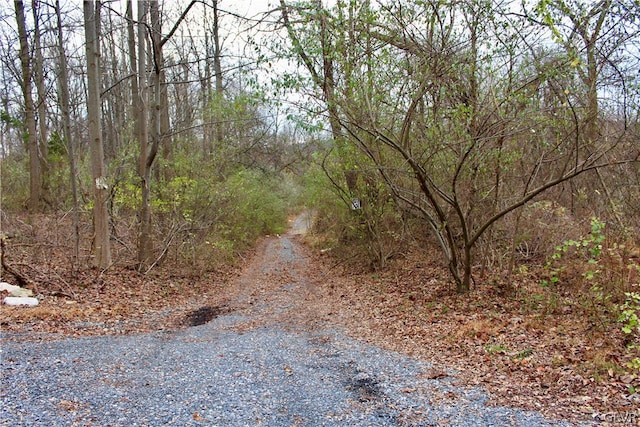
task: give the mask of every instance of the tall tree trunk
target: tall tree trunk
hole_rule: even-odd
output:
[[[137,137],[140,148],[140,153],[138,171],[141,178],[144,173],[144,166],[146,162],[146,155],[148,143],[148,101],[147,76],[146,27],[148,4],[147,0],[138,1],[138,23],[137,27],[138,33],[137,48],[138,52],[137,65],[138,77],[136,99],[134,105],[137,109],[135,112],[136,121]]]
[[[100,2],[85,0],[83,4],[87,65],[87,98],[88,126],[90,142],[91,164],[93,180],[94,205],[93,209],[94,231],[94,265],[100,268],[107,268],[111,263],[109,220],[107,205],[108,194],[108,186],[104,161],[104,151],[100,115],[100,65],[99,58],[100,54],[99,37]]]
[[[63,130],[63,135],[67,145],[67,149],[70,168],[70,181],[72,193],[73,207],[74,252],[73,259],[73,269],[77,265],[77,261],[79,257],[79,242],[80,238],[79,227],[79,209],[77,183],[77,170],[75,158],[75,140],[72,136],[71,130],[69,90],[68,79],[68,67],[66,53],[64,50],[62,28],[63,30],[60,7],[60,0],[56,0],[55,8],[57,21],[58,33],[58,45],[59,77],[58,81]]]
[[[141,219],[139,242],[139,268],[142,269],[150,264],[153,248],[151,214],[151,173],[161,140],[161,71],[162,61],[161,26],[159,12],[159,6],[157,1],[151,1],[149,11],[151,23],[151,39],[153,64],[152,83],[153,90],[152,94],[151,125],[150,136],[151,142],[140,155],[144,157],[142,167],[142,183],[140,221]]]
[[[164,79],[163,74],[163,46],[172,36],[189,11],[198,1],[192,0],[178,19],[171,31],[163,39],[161,25],[159,5],[157,0],[148,1],[151,32],[151,42],[153,69],[151,84],[153,88],[153,99],[151,113],[151,144],[148,144],[146,139],[142,139],[140,163],[142,183],[141,193],[140,224],[140,229],[138,253],[139,269],[149,265],[152,253],[151,218],[151,173],[158,151],[163,139],[162,110],[168,111],[168,105],[163,105],[162,83]],[[141,76],[145,68],[140,62],[138,69]],[[140,90],[147,86],[140,83]],[[139,52],[139,58],[143,56],[144,52]],[[146,2],[139,2],[139,11],[141,4]],[[144,45],[139,38],[139,44]]]
[[[173,155],[173,138],[171,137],[170,126],[169,107],[168,90],[168,86],[166,83],[166,74],[164,70],[161,70],[160,77],[160,130],[162,150],[162,158],[168,163],[170,163]],[[172,178],[171,168],[163,165],[162,171],[162,175],[165,180],[168,181]]]
[[[604,23],[612,7],[612,0],[605,0],[596,4],[590,12],[589,15],[597,18],[590,35],[587,31],[587,23],[582,23],[574,18],[574,24],[583,40],[587,61],[586,65],[587,69],[586,75],[581,76],[586,87],[587,99],[586,130],[585,138],[588,144],[595,144],[599,136],[598,115],[599,117],[598,90],[597,86],[599,75],[598,43],[601,37]]]
[[[166,80],[166,73],[164,67],[164,59],[161,45],[158,55],[159,67],[158,73],[159,81],[159,113],[159,135],[161,135],[159,142],[162,148],[162,157],[168,164],[171,159],[173,152],[173,139],[170,133],[169,101],[168,98],[168,86]],[[157,169],[167,181],[171,179],[170,167],[163,166],[161,172],[160,168]],[[159,26],[158,31],[161,31],[161,24],[159,20],[158,24]],[[159,174],[158,179],[161,178]]]
[[[213,57],[215,80],[215,90],[217,96],[223,96],[223,79],[221,61],[221,49],[219,29],[219,17],[218,0],[213,0],[213,12],[214,16],[213,27],[214,51],[214,59]]]
[[[124,85],[118,84],[113,84],[103,96],[102,105],[102,113],[104,117],[103,124],[104,146],[105,156],[107,163],[116,158],[122,145],[122,129],[126,128],[125,113],[125,109],[126,103],[123,91]],[[108,25],[109,31],[106,31],[103,36],[106,42],[104,44],[106,52],[102,52],[103,57],[108,58],[108,64],[109,71],[106,70],[107,61],[104,62],[103,73],[112,75],[110,77],[114,82],[121,78],[122,70],[126,68],[125,62],[120,62],[119,54],[122,50],[120,42],[122,35],[114,30],[120,24],[114,24],[112,14],[108,14]]]
[[[598,74],[598,62],[596,58],[596,41],[599,36],[599,32],[594,32],[589,38],[585,34],[584,41],[586,50],[587,62],[587,71],[583,78],[583,82],[586,87],[586,95],[585,138],[586,143],[589,145],[595,144],[598,138],[599,131],[598,124],[599,109],[597,88]]]
[[[39,10],[40,2],[37,0],[33,0],[32,7],[34,22],[34,78],[37,94],[37,123],[39,128],[38,147],[38,151],[42,181],[42,201],[48,200],[48,194],[50,185],[49,182],[48,145],[48,136],[46,118],[46,95],[44,71],[43,63],[44,63],[41,44],[40,17]]]
[[[140,145],[139,172],[141,179],[140,227],[138,239],[138,261],[139,269],[145,268],[152,251],[151,236],[150,177],[150,167],[147,167],[149,147],[148,112],[148,96],[146,67],[147,69],[146,33],[147,29],[146,25],[149,2],[145,0],[138,2],[138,98],[137,105],[139,109],[136,115],[137,120],[138,140]]]
[[[200,71],[200,64],[198,68],[199,79],[201,84],[202,100],[201,110],[204,123],[204,134],[202,140],[202,156],[204,160],[209,159],[213,151],[213,141],[215,138],[213,130],[213,126],[209,123],[212,119],[211,111],[213,94],[212,95],[211,72],[211,62],[205,59],[204,64],[204,70]],[[208,58],[211,50],[210,43],[210,38],[209,31],[204,30],[204,45],[205,58]],[[205,28],[209,26],[207,7],[205,7],[203,13],[203,19]]]
[[[333,55],[331,51],[331,38],[330,31],[327,24],[327,17],[321,1],[316,0],[316,11],[320,25],[320,32],[322,55],[323,64],[322,75],[322,87],[329,114],[329,121],[333,139],[338,143],[341,139],[341,127],[335,93],[335,81]]]
[[[22,89],[25,105],[25,129],[27,136],[27,141],[29,157],[30,189],[30,194],[28,205],[29,211],[33,213],[41,211],[42,185],[42,178],[38,145],[36,122],[36,113],[32,93],[32,73],[30,61],[28,38],[26,28],[24,5],[22,1],[17,0],[14,2],[16,13],[16,18],[20,44],[20,57],[22,73]]]
[[[217,103],[222,103],[223,99],[223,79],[221,61],[221,49],[219,33],[219,17],[218,0],[213,0],[213,29],[214,51],[213,59],[215,80],[215,97]],[[215,118],[215,138],[217,144],[221,144],[224,138],[224,131],[222,123],[222,117],[220,117],[220,109],[221,105],[219,105],[217,109],[217,114]]]
[[[141,119],[140,112],[140,96],[138,82],[139,77],[138,72],[138,67],[136,51],[136,45],[135,30],[133,16],[133,4],[132,0],[127,0],[126,11],[128,46],[129,67],[134,78],[130,79],[130,84],[132,108],[132,115],[134,122],[134,138],[137,139],[140,137],[140,132],[139,128]]]

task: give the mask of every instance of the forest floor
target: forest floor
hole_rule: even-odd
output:
[[[452,293],[444,269],[417,252],[395,261],[383,273],[358,270],[308,246],[300,246],[308,259],[307,278],[312,285],[307,292],[297,293],[306,310],[285,311],[288,322],[312,328],[321,324],[339,327],[355,338],[433,363],[431,378],[454,376],[459,386],[482,386],[490,393],[491,403],[538,411],[548,417],[572,421],[602,422],[609,424],[640,425],[639,379],[621,368],[625,358],[623,339],[616,324],[598,327],[584,318],[584,313],[570,306],[556,314],[548,314],[528,304],[526,284],[505,295],[492,286],[480,287],[463,296]],[[4,221],[3,232],[8,236],[5,254],[6,262],[25,276],[41,302],[38,307],[28,308],[0,306],[0,327],[6,339],[52,339],[92,335],[113,335],[181,328],[203,323],[223,313],[261,310],[260,300],[270,299],[269,307],[288,306],[291,293],[276,291],[287,281],[286,273],[247,293],[246,283],[234,279],[253,265],[264,265],[267,245],[276,237],[266,238],[245,255],[244,267],[231,266],[205,272],[165,265],[143,275],[121,262],[104,271],[88,268],[71,272],[65,234],[52,238],[53,225],[44,219],[29,225],[22,221]],[[252,316],[254,323],[268,322],[283,314],[278,309]],[[3,273],[2,280],[12,282],[10,275]],[[303,235],[294,238],[303,242]]]

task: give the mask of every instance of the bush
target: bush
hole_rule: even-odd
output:
[[[154,208],[161,218],[159,233],[168,237],[172,232],[181,234],[177,256],[203,268],[215,267],[218,262],[229,262],[236,258],[238,253],[249,247],[262,235],[282,233],[286,230],[288,210],[292,188],[287,180],[242,168],[225,180],[216,182],[214,178],[202,178],[175,177],[163,187],[162,198],[154,200]]]
[[[288,189],[282,180],[274,176],[268,176],[258,172],[247,170],[241,170],[229,178],[224,185],[229,195],[231,204],[231,211],[225,212],[223,226],[232,231],[234,238],[244,243],[251,242],[260,235],[281,233],[286,230],[288,207]]]
[[[356,259],[374,269],[384,268],[387,261],[405,249],[408,236],[406,222],[400,210],[384,184],[375,179],[375,171],[370,175],[362,169],[354,166],[355,178],[352,188],[355,194],[350,195],[348,190],[339,187],[336,176],[347,175],[340,171],[340,166],[333,165],[337,171],[331,179],[327,176],[327,164],[325,170],[311,167],[305,178],[305,204],[316,212],[313,230],[322,236],[318,243],[325,249],[331,249],[337,258],[346,259]]]
[[[541,285],[549,291],[553,300],[565,295],[576,301],[590,320],[595,324],[599,324],[605,328],[615,320],[627,322],[624,331],[628,334],[637,334],[633,317],[638,306],[633,289],[638,285],[633,281],[640,267],[634,259],[629,256],[629,250],[626,245],[615,242],[605,234],[605,223],[596,218],[591,218],[591,232],[576,240],[566,240],[556,247],[555,251],[545,265]],[[627,315],[623,320],[620,313]]]
[[[1,174],[2,209],[15,210],[20,210],[24,208],[29,197],[29,172],[28,161],[24,156],[11,155],[1,160],[0,170]]]
[[[640,294],[636,292],[628,292],[626,295],[626,300],[620,307],[620,314],[618,320],[622,325],[621,329],[627,337],[627,348],[631,351],[640,349]],[[636,371],[640,372],[640,356],[634,358],[626,365],[630,368]]]

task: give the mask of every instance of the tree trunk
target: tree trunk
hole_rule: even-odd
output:
[[[140,229],[138,253],[139,271],[149,264],[152,253],[151,216],[151,173],[158,151],[163,139],[163,110],[166,111],[168,121],[168,105],[163,105],[163,81],[163,46],[172,36],[188,12],[198,1],[193,1],[189,4],[177,21],[172,30],[163,39],[161,25],[159,5],[157,0],[139,3],[139,13],[142,5],[148,4],[149,8],[153,70],[152,76],[153,98],[151,114],[151,144],[149,145],[146,138],[141,138],[140,171],[142,182],[141,188]],[[139,56],[140,64],[138,68],[139,76],[143,75],[146,68],[142,63],[144,42],[139,35],[139,43],[140,49]],[[146,87],[146,82],[138,84],[141,92]],[[144,19],[139,19],[140,25],[144,22]],[[140,28],[144,29],[143,24]]]
[[[140,146],[140,153],[138,171],[141,178],[144,173],[144,168],[148,143],[148,117],[147,75],[146,70],[147,64],[146,41],[146,23],[147,17],[148,1],[144,0],[138,2],[138,23],[137,28],[138,32],[137,49],[138,47],[137,68],[138,73],[137,92],[134,94],[136,99],[133,106],[137,108],[134,114],[136,121],[137,138]]]
[[[49,181],[48,146],[48,136],[46,118],[46,97],[45,80],[43,64],[44,61],[42,52],[41,41],[39,7],[40,2],[37,0],[33,0],[32,5],[32,9],[34,21],[34,78],[37,94],[37,123],[39,128],[38,147],[38,152],[42,182],[42,193],[41,197],[43,201],[47,200],[50,185]]]
[[[587,33],[587,23],[583,23],[574,18],[574,23],[583,40],[586,53],[587,65],[586,63],[587,70],[586,75],[583,75],[583,81],[586,87],[587,104],[586,121],[586,132],[585,139],[588,144],[595,144],[599,136],[598,118],[599,114],[598,93],[597,85],[599,76],[599,70],[600,64],[597,56],[598,50],[597,44],[600,39],[604,23],[612,7],[612,0],[606,0],[596,4],[590,12],[589,15],[597,18],[591,34]]]
[[[76,267],[79,256],[79,209],[77,183],[77,170],[75,158],[75,142],[71,132],[70,107],[68,77],[68,67],[66,54],[63,45],[62,23],[60,7],[60,0],[56,0],[55,6],[58,31],[59,77],[58,81],[63,130],[63,135],[67,145],[67,149],[70,168],[70,181],[72,193],[73,207],[74,252],[73,259],[73,267]]]
[[[99,23],[100,1],[91,1],[85,0],[83,4],[86,45],[87,69],[87,93],[88,129],[90,138],[91,164],[93,180],[94,205],[93,209],[94,231],[94,265],[100,268],[107,268],[111,263],[109,220],[107,205],[108,194],[108,186],[104,161],[104,151],[100,115],[100,73]]]
[[[138,239],[138,264],[140,270],[145,266],[152,252],[150,225],[150,168],[147,167],[149,146],[148,115],[148,96],[146,67],[147,69],[146,34],[147,13],[149,5],[149,1],[138,1],[138,84],[137,105],[139,109],[136,114],[138,134],[138,140],[140,145],[139,172],[141,179],[140,227]]]
[[[40,163],[36,125],[35,108],[32,93],[32,73],[30,61],[29,48],[23,1],[15,0],[16,19],[20,44],[20,57],[22,73],[22,89],[25,105],[25,129],[27,136],[27,141],[29,156],[30,189],[28,207],[30,212],[35,213],[41,211],[42,185],[42,177]]]
[[[587,105],[585,121],[585,140],[588,145],[595,144],[598,138],[598,121],[599,111],[597,87],[598,73],[597,69],[598,67],[595,51],[596,48],[595,43],[598,33],[594,33],[593,37],[589,39],[585,39],[585,44],[587,56],[587,72],[583,81],[586,87],[586,91]]]
[[[157,1],[151,1],[149,11],[151,23],[151,42],[153,53],[152,94],[153,98],[151,114],[151,129],[150,133],[151,145],[146,144],[145,149],[141,153],[142,179],[140,221],[139,251],[138,258],[140,270],[150,264],[153,248],[151,214],[151,173],[161,140],[161,101],[162,97],[161,84],[162,50],[161,37],[161,26],[159,12],[159,6]]]
[[[215,118],[215,138],[217,144],[221,144],[224,138],[223,126],[221,122],[220,111],[221,104],[223,100],[223,81],[221,61],[221,49],[219,35],[219,19],[218,0],[213,0],[213,29],[214,51],[213,59],[215,80],[215,99],[218,104],[216,110],[217,114]]]
[[[201,86],[202,95],[201,116],[204,123],[204,135],[202,139],[202,155],[203,159],[208,160],[213,152],[213,147],[212,142],[215,138],[213,127],[209,122],[211,121],[210,113],[212,106],[212,102],[211,67],[211,62],[205,59],[204,64],[204,70],[200,71],[200,67],[198,64],[198,73]],[[210,42],[209,31],[204,31],[204,48],[205,58],[209,57],[210,49]],[[209,24],[208,18],[207,7],[203,9],[203,19],[205,27],[208,28]]]
[[[102,105],[102,109],[104,129],[103,130],[105,158],[108,163],[112,160],[117,158],[122,144],[124,132],[121,131],[127,126],[125,109],[127,105],[126,99],[124,95],[124,85],[120,84],[114,84],[103,94]],[[104,60],[102,69],[104,74],[114,81],[118,81],[126,66],[126,59],[123,60],[119,58],[119,53],[123,50],[120,43],[122,35],[114,30],[119,24],[113,23],[113,14],[107,14],[109,31],[105,32],[103,36],[105,41],[105,48],[102,53],[104,58],[109,58],[108,62]]]
[[[139,77],[138,70],[138,61],[136,53],[136,44],[134,23],[133,16],[133,4],[132,0],[127,0],[126,13],[128,44],[129,65],[134,78],[130,79],[131,98],[132,106],[132,114],[134,122],[134,138],[140,142],[139,139],[141,134],[140,129],[140,123],[143,118],[140,105],[141,103],[141,96],[139,90],[138,81]]]
[[[168,165],[171,161],[173,156],[173,143],[170,130],[169,102],[168,93],[168,86],[166,82],[166,74],[164,70],[161,70],[160,77],[160,130],[162,150],[162,156]],[[172,177],[171,168],[163,165],[162,176],[168,182]]]

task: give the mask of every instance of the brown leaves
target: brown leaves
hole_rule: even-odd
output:
[[[60,410],[72,413],[76,413],[88,406],[87,405],[76,401],[68,400],[60,400],[57,404],[57,406]]]
[[[455,295],[446,280],[436,280],[447,275],[443,269],[425,259],[424,252],[391,265],[388,271],[356,274],[345,268],[327,278],[343,296],[332,301],[334,311],[343,313],[343,323],[353,335],[387,348],[419,357],[433,364],[433,369],[423,375],[428,379],[442,378],[450,368],[455,369],[460,385],[482,385],[488,389],[495,404],[514,406],[541,411],[547,415],[573,421],[590,419],[590,413],[620,411],[631,403],[628,388],[618,373],[624,349],[615,325],[603,331],[591,328],[578,309],[560,311],[556,314],[546,314],[526,307],[526,298],[537,291],[537,283],[517,283],[513,287],[520,290],[505,297],[481,282],[471,295]],[[630,384],[636,384],[638,379],[623,377]],[[326,295],[333,295],[326,285]]]
[[[139,274],[126,263],[117,264],[104,271],[95,269],[82,262],[75,270],[70,267],[71,245],[64,244],[72,233],[64,228],[63,222],[51,215],[42,217],[31,230],[13,233],[17,236],[24,236],[24,243],[17,237],[11,243],[11,250],[7,255],[14,264],[28,266],[30,275],[36,284],[39,307],[29,308],[0,306],[0,324],[4,331],[23,332],[41,332],[73,336],[129,333],[165,329],[180,326],[190,311],[198,309],[204,301],[218,303],[224,301],[225,295],[220,290],[239,269],[232,266],[195,277],[192,271],[182,266],[168,265],[156,269],[146,275]],[[14,218],[14,223],[4,224],[9,228],[25,227],[26,222]],[[129,258],[132,253],[124,251]],[[122,254],[115,258],[124,259]]]
[[[274,321],[284,324],[316,328],[332,325],[343,326],[351,335],[386,348],[424,359],[434,366],[422,378],[433,380],[444,378],[454,368],[458,385],[483,385],[491,394],[493,403],[539,410],[550,416],[574,421],[589,419],[589,413],[614,413],[639,405],[638,397],[628,391],[640,388],[639,380],[620,369],[625,360],[622,338],[615,325],[605,330],[591,328],[572,301],[562,301],[573,310],[544,313],[530,298],[538,291],[536,283],[514,283],[515,293],[504,296],[481,282],[470,296],[452,294],[445,270],[436,262],[429,262],[424,252],[411,254],[391,264],[388,270],[374,274],[351,269],[296,243],[295,250],[305,261],[283,261],[271,252],[279,250],[270,238],[259,244],[242,271],[231,267],[199,277],[178,266],[163,266],[144,276],[121,264],[102,272],[86,267],[74,272],[68,269],[68,254],[55,248],[46,252],[46,257],[35,257],[27,251],[13,254],[15,262],[31,263],[40,280],[41,305],[27,310],[15,307],[0,307],[0,322],[4,331],[51,332],[69,335],[112,334],[182,327],[190,314],[216,314],[197,312],[204,307],[225,307],[250,313],[253,321],[235,326],[239,330]],[[60,404],[62,409],[77,410],[77,406],[73,402]],[[192,415],[195,421],[207,421],[197,412]],[[294,375],[289,367],[283,366],[283,375]]]

